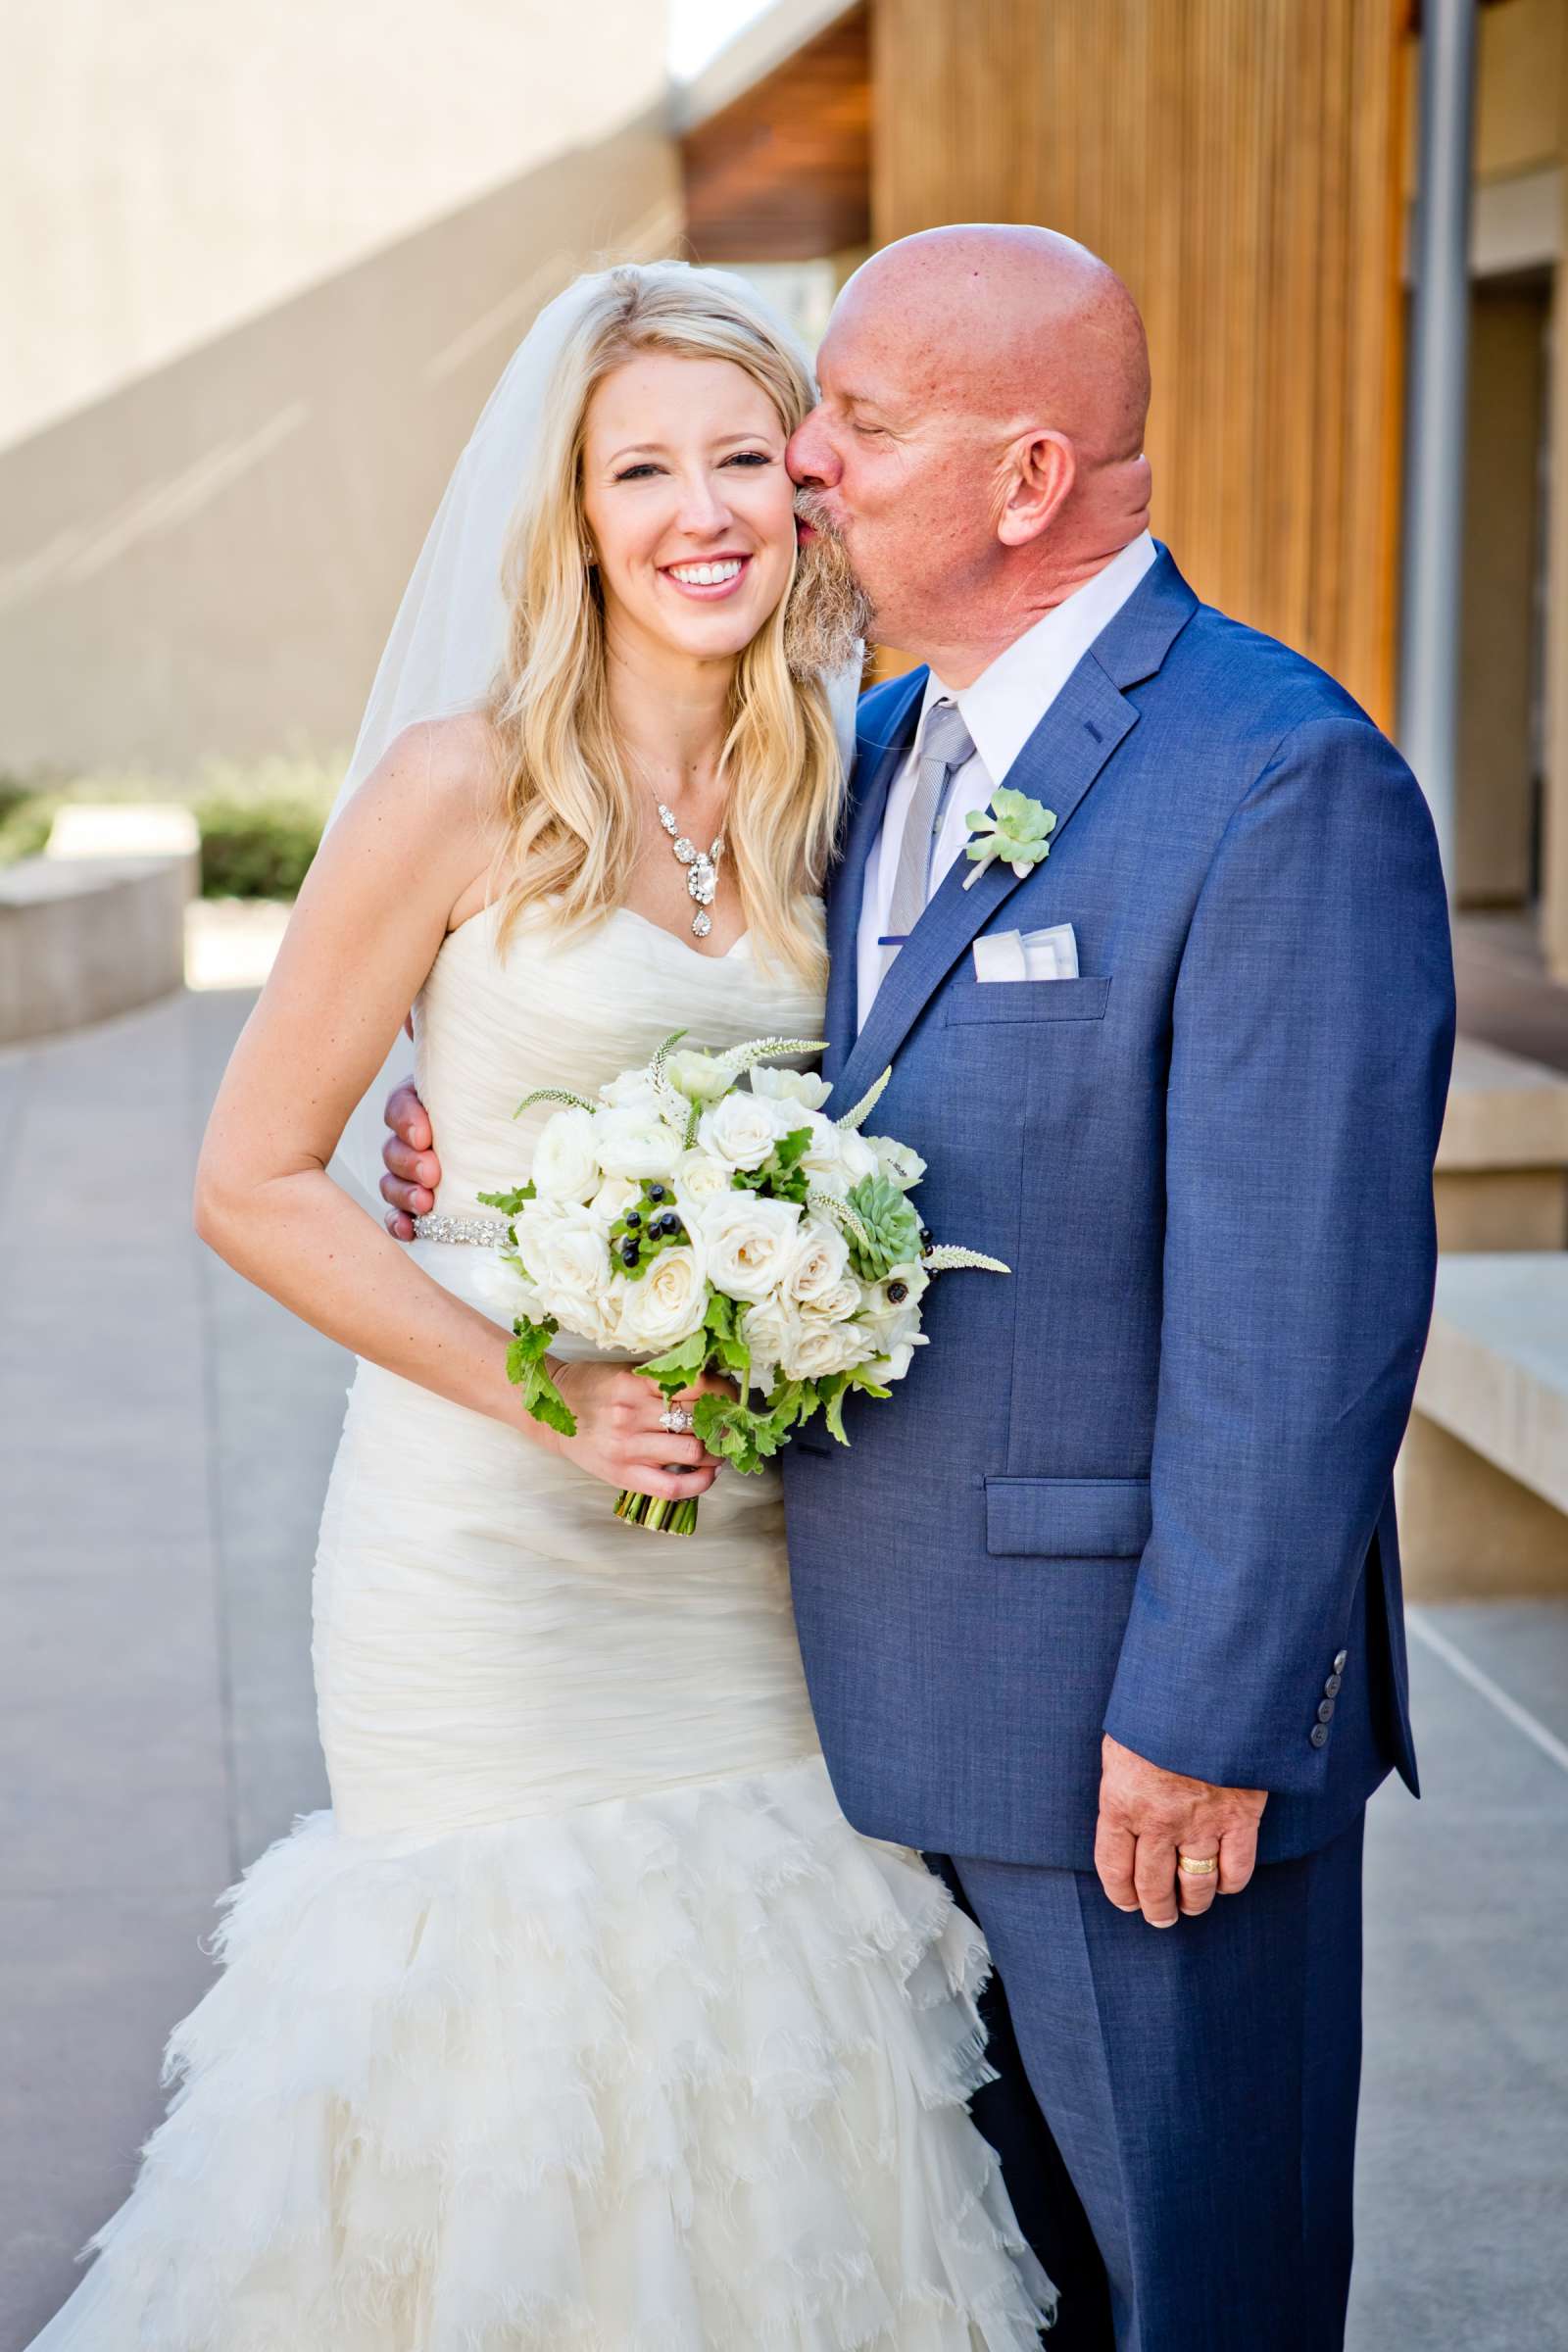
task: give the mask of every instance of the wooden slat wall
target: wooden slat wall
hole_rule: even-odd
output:
[[[1155,476],[1155,522],[1200,593],[1322,661],[1385,724],[1392,718],[1402,320],[1397,272],[1401,0],[875,0],[872,48],[874,106],[873,232],[877,243],[946,220],[1035,220],[1083,239],[1126,277],[1149,321],[1155,386],[1149,446]]]

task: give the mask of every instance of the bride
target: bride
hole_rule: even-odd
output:
[[[672,264],[585,277],[541,316],[479,420],[399,612],[341,805],[215,1106],[197,1180],[198,1229],[232,1265],[361,1358],[319,1531],[313,1644],[332,1809],[300,1822],[228,1897],[220,1979],[169,2044],[175,2094],[127,2202],[95,2238],[96,2263],[33,2352],[967,2352],[1032,2346],[1051,2299],[964,2101],[986,2073],[973,1998],[986,1962],[979,1936],[913,1852],[861,1839],[838,1812],[817,1748],[791,1620],[776,1478],[725,1478],[636,1371],[562,1342],[558,1374],[578,1425],[568,1441],[527,1419],[504,1372],[509,1329],[478,1195],[519,1179],[539,1121],[511,1114],[535,1086],[601,1087],[678,1026],[719,1048],[762,1032],[812,1036],[822,1013],[821,883],[844,788],[829,687],[853,689],[855,602],[825,544],[800,553],[784,444],[813,400],[805,357],[739,280]],[[325,1172],[414,1001],[419,1089],[444,1137],[439,1212],[406,1252]],[[694,1538],[663,1541],[614,1519],[612,1490],[708,1495]]]

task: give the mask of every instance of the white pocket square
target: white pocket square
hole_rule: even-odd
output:
[[[1042,981],[1080,977],[1075,933],[1071,923],[1066,923],[1025,935],[1018,931],[988,934],[976,939],[973,946],[974,969],[978,982]]]

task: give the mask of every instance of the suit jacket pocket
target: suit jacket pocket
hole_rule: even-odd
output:
[[[1050,1020],[1090,1021],[1104,1018],[1111,982],[1108,976],[981,983],[971,978],[949,990],[942,1002],[946,1023],[998,1022],[1029,1022]]]
[[[1151,1486],[1148,1479],[1061,1479],[988,1477],[986,1481],[987,1550],[990,1554],[1075,1558],[1138,1558],[1147,1544],[1152,1529]]]

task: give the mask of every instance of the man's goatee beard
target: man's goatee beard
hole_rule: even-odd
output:
[[[817,522],[812,536],[802,544],[785,615],[784,652],[791,675],[801,682],[832,674],[849,667],[872,632],[874,618],[870,602],[852,566],[842,542]]]

